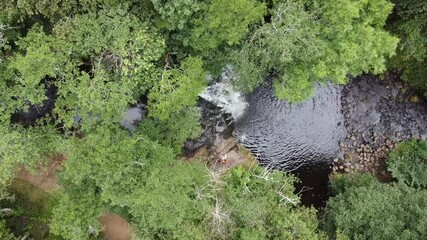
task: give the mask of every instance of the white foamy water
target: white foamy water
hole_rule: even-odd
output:
[[[244,113],[247,106],[247,103],[241,93],[240,93],[233,88],[231,81],[234,75],[232,68],[229,65],[222,74],[220,81],[209,86],[202,92],[199,96],[209,102],[223,109],[224,112],[231,114],[234,120],[239,119]]]

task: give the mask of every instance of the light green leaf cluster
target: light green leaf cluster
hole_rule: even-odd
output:
[[[240,43],[243,38],[248,34],[250,25],[261,21],[266,12],[266,5],[255,0],[237,0],[233,1],[223,0],[213,0],[208,4],[202,5],[203,13],[191,22],[195,26],[192,28],[190,37],[188,40],[188,44],[195,49],[202,52],[216,49],[222,45],[232,46]]]
[[[157,19],[156,25],[160,27],[164,27],[170,30],[179,29],[183,29],[188,21],[191,20],[192,16],[200,9],[201,1],[197,0],[151,0],[155,10],[157,11],[160,16],[160,19]]]
[[[180,69],[179,67],[170,68],[166,67],[162,74],[161,79],[155,83],[148,96],[149,112],[150,116],[164,120],[168,118],[172,114],[177,113],[186,107],[190,107],[195,105],[199,94],[201,93],[206,86],[207,82],[207,74],[203,68],[203,62],[200,58],[192,57],[191,56],[182,61]]]
[[[135,237],[141,239],[222,239],[226,238],[239,239],[286,239],[290,238],[317,239],[324,236],[316,230],[317,224],[314,209],[298,208],[299,198],[294,193],[293,178],[282,172],[276,171],[269,173],[257,166],[251,169],[237,168],[222,176],[209,173],[203,162],[189,162],[176,160],[171,149],[147,139],[141,133],[130,136],[125,130],[109,128],[89,135],[82,139],[73,139],[69,144],[68,159],[61,177],[65,190],[58,206],[54,212],[53,231],[67,239],[74,239],[71,234],[82,234],[91,226],[97,229],[94,222],[102,211],[118,210],[129,219],[133,226]],[[88,232],[84,235],[77,235],[84,239],[88,239]],[[78,218],[78,221],[72,222],[72,218]]]
[[[45,88],[43,84],[41,84],[45,78],[54,78],[65,74],[70,64],[69,59],[62,49],[57,49],[56,47],[66,48],[67,44],[64,42],[58,42],[52,35],[46,35],[40,27],[35,27],[29,31],[29,32],[25,38],[20,39],[17,43],[23,54],[18,54],[11,60],[8,66],[9,70],[17,72],[11,80],[14,81],[10,90],[13,91],[13,95],[20,98],[22,100],[22,104],[30,102],[34,104],[40,104],[46,99],[45,92]]]
[[[15,240],[19,239],[15,237],[14,236],[6,226],[5,222],[4,220],[0,220],[0,238],[4,240]]]
[[[90,236],[96,236],[101,229],[101,227],[97,219],[103,214],[105,210],[96,192],[95,185],[87,184],[76,189],[76,186],[69,186],[65,191],[60,194],[58,202],[53,210],[51,222],[49,226],[51,232],[57,236],[61,236],[66,239],[80,239],[78,240],[90,239]]]

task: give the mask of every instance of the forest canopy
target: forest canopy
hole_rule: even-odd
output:
[[[323,239],[327,236],[319,229],[315,209],[300,205],[299,197],[294,191],[295,178],[289,174],[256,166],[235,168],[218,178],[202,161],[185,162],[177,159],[186,140],[198,137],[202,132],[197,105],[198,95],[209,85],[208,76],[217,76],[225,66],[233,66],[236,74],[232,82],[237,89],[248,93],[273,79],[272,85],[278,98],[296,102],[304,100],[311,96],[316,85],[328,82],[346,84],[349,77],[366,73],[381,74],[390,66],[403,72],[403,78],[421,91],[427,92],[426,70],[426,4],[421,0],[414,0],[413,6],[405,1],[369,0],[344,0],[339,2],[331,0],[157,0],[8,0],[0,2],[0,169],[0,204],[13,199],[10,187],[18,171],[23,167],[34,171],[53,156],[61,155],[66,159],[59,176],[61,188],[55,196],[48,217],[50,235],[68,239],[89,239],[97,236],[102,229],[98,219],[105,212],[115,212],[125,217],[134,228],[135,239]],[[411,189],[379,185],[375,183],[371,187],[351,189],[347,194],[338,195],[327,207],[338,210],[351,196],[366,197],[365,201],[386,198],[369,193],[377,190],[391,194],[388,199],[416,191]],[[147,113],[140,125],[132,131],[119,125],[125,110],[138,103],[145,103]],[[342,216],[334,212],[327,216],[333,233],[355,236],[360,233],[333,222]],[[5,222],[0,220],[0,237],[6,239],[15,238]],[[419,201],[426,193],[417,193],[407,201]],[[425,182],[406,180],[420,187],[425,187]],[[350,202],[353,211],[359,211],[357,203]],[[381,236],[374,232],[366,232],[366,236]],[[13,232],[19,238],[27,232]]]

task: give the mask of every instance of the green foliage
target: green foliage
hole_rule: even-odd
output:
[[[9,127],[3,123],[0,127],[0,188],[7,186],[10,180],[14,175],[15,172],[19,167],[24,166],[31,169],[35,169],[36,166],[44,160],[46,156],[56,153],[61,150],[61,143],[62,141],[60,136],[56,135],[55,131],[56,130],[49,126],[24,129],[20,127]]]
[[[148,96],[149,102],[149,112],[150,116],[164,120],[168,118],[172,114],[177,113],[186,107],[190,107],[195,105],[198,97],[198,94],[202,92],[207,83],[206,79],[207,75],[203,68],[203,61],[199,58],[189,57],[183,61],[180,68],[167,68],[163,71],[161,79],[156,83],[155,83]]]
[[[7,196],[5,190],[19,167],[34,168],[51,154],[62,152],[67,158],[61,177],[62,189],[53,211],[50,227],[52,233],[66,239],[87,239],[97,236],[101,226],[97,220],[103,213],[113,210],[123,213],[134,227],[136,238],[145,239],[315,239],[326,237],[317,229],[315,210],[301,207],[293,189],[294,178],[279,171],[268,172],[259,167],[233,169],[224,175],[208,171],[203,163],[180,161],[175,159],[185,141],[200,134],[199,112],[194,106],[200,93],[206,86],[207,69],[216,69],[229,63],[230,51],[238,73],[237,85],[248,92],[258,86],[272,73],[278,76],[274,84],[277,96],[295,101],[303,100],[311,93],[315,82],[345,83],[347,74],[356,75],[366,71],[383,72],[385,59],[392,55],[398,40],[381,29],[392,6],[387,0],[341,1],[339,5],[333,0],[317,1],[295,0],[290,1],[224,0],[147,0],[141,1],[95,0],[16,0],[1,2],[0,29],[0,198]],[[353,182],[335,182],[337,196],[328,204],[327,222],[332,235],[337,234],[337,239],[400,236],[404,238],[426,237],[425,193],[402,186],[381,185],[368,178]],[[29,106],[42,107],[47,97],[45,84],[58,90],[54,109],[51,114],[38,121],[35,127],[10,126],[10,117],[17,110],[26,111]],[[144,95],[148,97],[149,117],[144,120],[136,132],[130,133],[117,125],[127,106]],[[412,30],[404,47],[421,62],[426,51],[417,51],[423,43],[423,29]],[[45,222],[50,216],[50,209],[42,206],[44,201],[24,205],[19,198],[20,207]],[[0,222],[0,238],[13,238]],[[67,139],[54,129],[53,124],[63,126]],[[417,19],[402,27],[402,32],[414,28]],[[76,138],[68,134],[71,128],[83,133]],[[263,18],[272,4],[269,19],[265,24]],[[381,216],[380,212],[391,212],[390,216]],[[29,209],[40,204],[41,208]]]
[[[200,9],[200,5],[199,0],[151,0],[155,10],[157,11],[161,18],[161,20],[157,20],[157,26],[163,26],[170,30],[179,29],[183,29],[186,23],[190,20],[194,13]]]
[[[15,18],[19,21],[22,22],[28,19],[28,18],[42,16],[49,20],[53,22],[63,17],[68,16],[71,14],[83,13],[89,11],[95,12],[100,4],[111,5],[123,2],[124,1],[112,0],[11,0],[9,1],[1,1],[0,6],[4,11],[11,18]]]
[[[96,227],[90,221],[95,221],[99,211],[84,211],[96,203],[100,206],[120,208],[129,213],[131,222],[135,225],[139,235],[146,239],[152,239],[158,236],[165,238],[185,239],[190,237],[203,216],[203,204],[196,199],[195,188],[201,188],[207,184],[208,179],[203,164],[188,164],[174,159],[173,151],[169,148],[162,146],[147,139],[141,135],[129,136],[126,130],[110,128],[108,129],[98,129],[98,133],[93,133],[82,139],[74,139],[69,144],[68,159],[65,165],[65,171],[61,174],[67,197],[60,203],[58,212],[54,212],[54,221],[59,221],[55,228],[55,233],[72,240],[71,232],[78,231],[85,235],[88,226]],[[63,216],[67,214],[67,205],[76,206],[68,219]],[[72,223],[74,211],[76,216],[81,213],[82,222]],[[67,189],[80,189],[68,194]],[[95,189],[88,192],[81,189]],[[62,222],[58,220],[64,219],[68,222]]]
[[[157,60],[161,58],[164,50],[164,40],[155,30],[135,16],[127,12],[126,8],[117,7],[92,13],[65,18],[55,25],[54,33],[50,35],[46,34],[41,28],[35,27],[23,38],[18,41],[19,51],[5,69],[14,74],[4,74],[3,77],[7,84],[0,86],[10,96],[14,97],[15,101],[6,100],[5,110],[11,112],[18,106],[22,109],[29,104],[40,104],[46,99],[44,86],[41,82],[46,81],[51,85],[58,87],[58,96],[54,111],[60,121],[68,128],[76,125],[75,116],[79,116],[83,119],[81,125],[83,129],[87,130],[99,124],[110,124],[118,121],[129,103],[134,102],[136,97],[146,92],[156,81],[160,76],[160,71],[157,65]],[[85,67],[90,69],[82,71]]]
[[[340,193],[328,201],[323,218],[325,228],[331,238],[338,231],[340,235],[345,234],[351,239],[423,239],[427,237],[427,191],[419,191],[408,187],[404,185],[384,184],[374,181],[372,177],[361,176],[362,180],[356,177],[346,180],[341,180],[340,188],[345,186],[345,191],[339,190]]]
[[[294,101],[302,101],[312,94],[315,83],[330,81],[341,84],[346,83],[348,74],[355,75],[370,71],[376,74],[385,70],[384,64],[387,58],[393,56],[398,40],[382,29],[386,19],[392,8],[392,4],[385,0],[355,1],[343,1],[338,4],[331,0],[316,2],[294,0],[278,3],[271,11],[271,22],[265,24],[255,30],[241,50],[235,53],[234,61],[238,72],[237,84],[242,90],[251,91],[262,83],[267,76],[273,71],[277,77],[274,82],[275,93],[279,98]]]
[[[225,184],[219,192],[216,203],[213,207],[211,220],[214,233],[220,239],[321,239],[322,235],[317,233],[317,222],[315,210],[302,207],[297,207],[299,203],[299,197],[295,195],[293,183],[295,179],[280,171],[273,171],[269,173],[260,167],[255,167],[249,170],[242,168],[233,169],[228,173],[224,179]]]
[[[390,18],[389,29],[398,36],[401,40],[399,44],[397,54],[391,62],[392,67],[403,70],[402,78],[418,91],[427,94],[427,53],[426,49],[427,45],[427,23],[425,19],[427,16],[427,2],[420,0],[413,0],[409,1],[401,0],[392,0],[395,4],[395,10],[396,16]]]
[[[139,234],[142,239],[206,239],[203,220],[207,213],[209,201],[203,195],[209,193],[208,190],[209,179],[204,165],[198,162],[188,163],[176,160],[171,160],[167,161],[156,161],[151,168],[147,169],[147,175],[144,180],[145,188],[136,189],[132,194],[131,204],[129,206],[130,212],[133,217],[133,221]]]
[[[25,38],[21,39],[17,42],[19,49],[26,53],[16,55],[14,59],[12,59],[8,67],[16,72],[16,77],[10,79],[12,85],[10,89],[13,93],[15,97],[19,97],[21,104],[28,104],[28,101],[34,104],[41,104],[46,98],[44,85],[40,83],[46,78],[54,78],[66,74],[62,70],[69,67],[69,60],[63,48],[58,52],[56,47],[66,48],[68,44],[64,42],[58,42],[55,38],[50,35],[46,35],[40,27],[35,27],[29,31],[29,32]]]
[[[30,183],[16,178],[9,187],[10,192],[13,194],[13,198],[9,200],[5,200],[1,202],[1,207],[12,209],[11,213],[6,216],[6,223],[16,236],[23,236],[28,235],[29,238],[36,239],[48,239],[49,233],[49,226],[48,226],[52,212],[52,207],[56,200],[54,193],[53,195],[40,190]]]
[[[258,167],[251,170],[240,168],[233,170],[222,178],[211,172],[213,178],[209,179],[209,175],[203,163],[174,160],[174,152],[170,149],[146,138],[143,132],[152,130],[143,125],[141,131],[129,136],[126,130],[108,128],[104,129],[99,128],[98,132],[90,134],[83,139],[72,139],[69,144],[68,157],[62,177],[65,193],[65,200],[61,198],[58,209],[54,211],[53,232],[70,240],[72,231],[82,235],[90,225],[97,229],[91,221],[99,216],[101,209],[120,209],[125,212],[134,227],[136,236],[142,239],[221,239],[225,237],[241,239],[261,238],[276,239],[285,239],[292,237],[314,239],[320,237],[316,230],[317,224],[314,209],[297,208],[300,199],[293,192],[293,179],[282,172],[276,171],[268,174]],[[71,219],[81,213],[82,222],[72,223]],[[160,141],[168,145],[174,142],[168,136]],[[169,127],[172,131],[180,132],[179,126]],[[64,206],[77,206],[70,209]],[[90,207],[95,210],[84,210]],[[222,185],[222,180],[228,184]]]
[[[97,189],[91,184],[87,184],[78,189],[74,186],[67,186],[64,192],[60,194],[58,202],[55,206],[49,227],[51,232],[66,239],[90,239],[90,234],[94,235],[98,234],[101,226],[97,220],[102,214],[105,209],[104,209],[97,193]]]
[[[7,228],[4,220],[0,220],[0,238],[4,240],[15,240],[19,238],[15,238],[13,234],[9,232],[11,231]]]
[[[266,5],[255,0],[237,0],[233,1],[223,0],[212,0],[210,3],[203,6],[203,13],[191,22],[194,26],[191,30],[191,35],[189,36],[188,43],[193,48],[202,52],[216,49],[222,45],[226,45],[231,46],[239,43],[249,32],[249,26],[257,22],[260,22],[266,11]]]
[[[59,92],[62,97],[58,99],[57,106],[59,107],[58,114],[66,116],[62,119],[70,126],[73,122],[73,116],[80,114],[85,120],[85,115],[89,114],[101,119],[105,122],[118,121],[128,104],[134,101],[134,97],[146,91],[156,80],[160,76],[155,62],[162,56],[165,41],[153,30],[135,16],[129,13],[124,9],[119,8],[102,11],[97,14],[87,14],[63,21],[55,27],[55,32],[60,40],[72,43],[71,54],[77,56],[80,60],[88,59],[93,76],[82,72],[74,81],[68,80],[60,84]]]
[[[363,175],[355,174],[348,174],[346,175],[334,175],[330,182],[330,187],[331,193],[334,197],[336,195],[345,193],[348,189],[353,188],[367,186],[372,185],[377,183],[378,181],[373,175],[367,174],[361,174]]]
[[[153,119],[154,118],[145,119],[140,123],[139,130],[142,135],[146,136],[152,140],[160,142],[162,145],[172,147],[177,155],[181,152],[182,147],[187,139],[192,139],[196,138],[200,135],[202,130],[200,124],[200,113],[199,109],[195,108],[190,108],[188,109],[184,109],[177,113],[170,115],[168,119],[163,120]]]
[[[399,144],[396,149],[390,152],[389,157],[387,163],[388,169],[397,180],[408,185],[408,186],[413,187],[427,189],[427,141],[410,140]]]

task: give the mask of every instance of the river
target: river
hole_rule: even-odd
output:
[[[339,86],[331,84],[318,85],[315,94],[302,103],[291,103],[277,99],[271,87],[267,84],[257,89],[252,93],[246,96],[233,90],[229,82],[229,76],[210,86],[200,97],[218,106],[228,112],[234,120],[230,126],[234,130],[233,135],[255,155],[263,167],[270,167],[292,172],[300,178],[301,182],[297,184],[297,192],[301,193],[303,204],[319,207],[323,206],[328,197],[328,186],[329,176],[332,170],[346,172],[357,171],[361,172],[370,171],[376,167],[382,166],[387,149],[392,148],[396,142],[412,138],[427,139],[427,106],[425,102],[416,98],[414,94],[406,90],[400,82],[396,80],[396,75],[389,73],[384,81],[370,75],[366,75],[352,79],[347,86]],[[376,149],[385,150],[377,154]],[[212,115],[202,119],[212,119]],[[371,150],[372,156],[368,155]],[[368,162],[363,162],[368,158]]]

